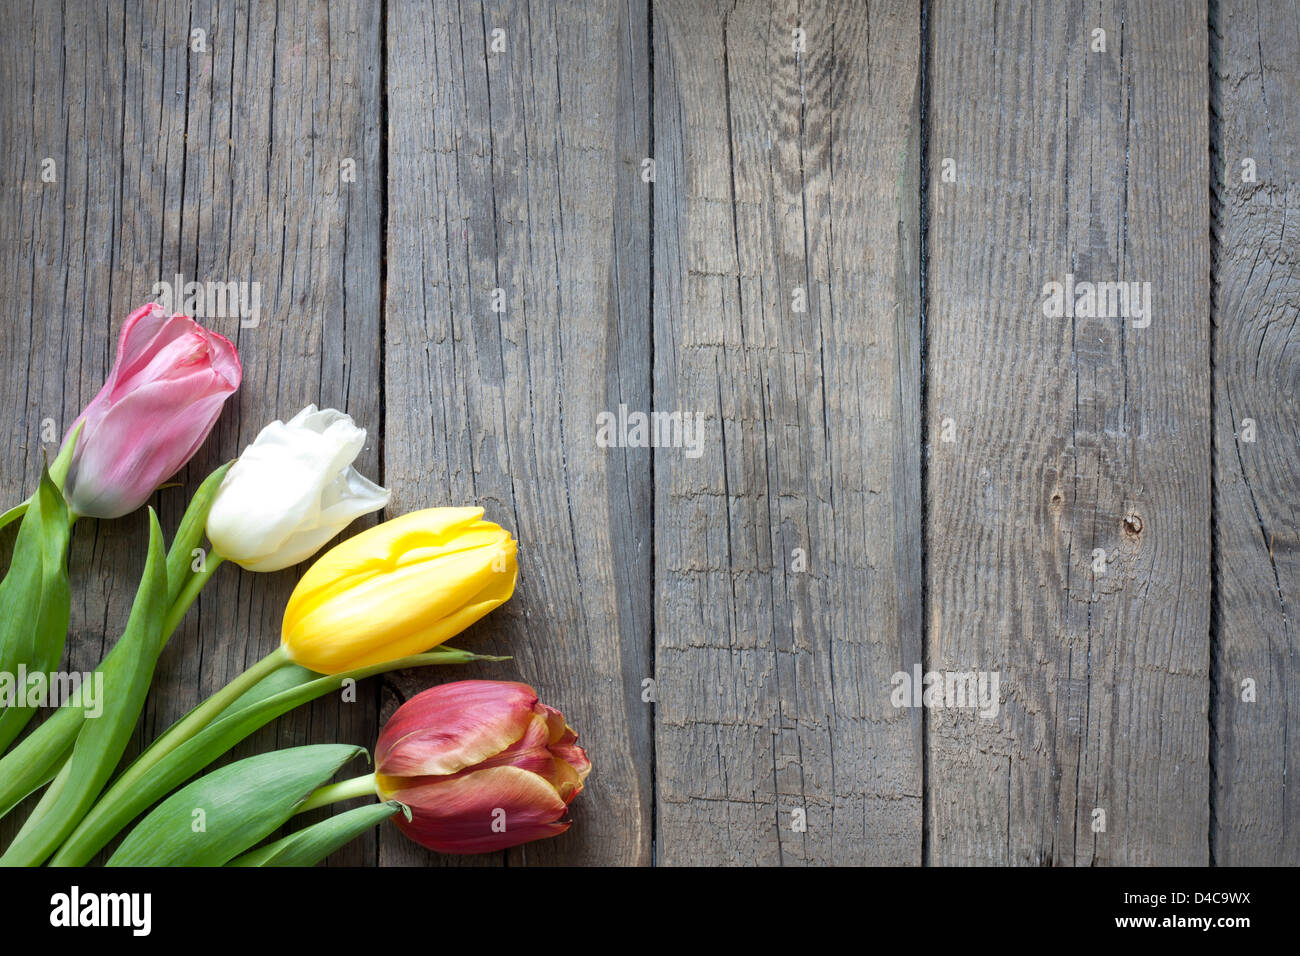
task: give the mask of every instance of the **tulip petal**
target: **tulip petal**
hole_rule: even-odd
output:
[[[584,750],[576,744],[577,734],[567,725],[561,712],[539,701],[536,707],[540,720],[544,720],[547,731],[545,754],[548,760],[554,760],[554,766],[544,770],[528,766],[548,779],[557,789],[567,804],[581,791],[585,780],[591,769],[591,764]]]
[[[576,744],[577,735],[571,732],[559,743],[550,745],[550,751],[557,759],[562,760],[574,769],[580,781],[585,781],[591,770],[591,763],[584,749]]]
[[[350,465],[323,489],[319,522],[341,528],[362,515],[384,508],[391,498],[391,493],[367,478]]]
[[[104,387],[72,425],[84,425],[64,486],[70,504],[79,514],[104,518],[118,517],[141,505],[161,482],[179,470],[207,437],[225,400],[238,387],[242,373],[234,347],[226,338],[205,329],[183,315],[166,316],[157,304],[148,304],[129,315],[120,334],[117,356]]]
[[[305,407],[286,423],[290,428],[309,430],[318,433],[323,433],[330,427],[337,423],[342,422],[351,429],[356,427],[351,417],[345,413],[332,408],[321,410],[313,403]]]
[[[183,315],[167,316],[158,303],[148,303],[129,315],[120,332],[116,357],[104,386],[93,404],[102,398],[106,401],[118,397],[118,384],[131,381],[153,358],[158,352],[193,329],[197,324]]]
[[[584,786],[583,777],[573,765],[558,757],[554,757],[549,772],[543,775],[548,781],[556,789],[557,793],[566,805],[572,801],[582,790]]]
[[[339,544],[317,560],[300,581],[291,598],[291,608],[295,605],[304,608],[327,598],[330,592],[348,588],[355,578],[380,572],[394,565],[412,541],[431,542],[443,541],[453,542],[461,530],[479,521],[484,513],[483,508],[447,507],[420,510],[390,519]]]
[[[228,473],[208,519],[208,534],[217,552],[255,572],[277,570],[307,559],[355,518],[386,506],[390,494],[363,477],[350,466],[365,444],[366,431],[355,426],[349,416],[330,408],[320,412],[311,404],[287,423],[274,422],[265,427]]]
[[[535,716],[529,730],[517,741],[500,753],[481,762],[478,767],[512,766],[538,774],[554,787],[566,805],[581,792],[590,765],[582,748],[570,747],[560,752],[554,747],[548,747],[546,723],[540,716]]]
[[[515,682],[466,680],[436,686],[417,695],[401,706],[387,722],[376,745],[375,764],[378,773],[388,776],[450,775],[501,753],[525,736],[534,723],[533,708],[537,700],[536,691],[527,685]]]
[[[498,573],[491,566],[500,549],[479,547],[440,555],[428,561],[390,568],[385,572],[355,581],[339,598],[319,605],[302,616],[298,623],[301,629],[330,642],[350,637],[369,643],[371,631],[394,635],[418,631],[454,612],[482,590]],[[503,530],[490,538],[493,545],[503,544],[509,538]]]
[[[99,518],[116,518],[138,508],[161,483],[178,471],[209,434],[229,393],[224,391],[195,398],[193,382],[185,379],[152,383],[133,392],[86,425],[89,438],[77,447],[66,484],[70,506],[79,514]],[[141,429],[149,428],[148,441],[141,441]]]
[[[322,673],[336,673],[426,651],[453,636],[511,597],[517,580],[516,545],[508,532],[493,523],[477,520],[481,509],[431,509],[388,521],[338,545],[316,562],[303,578],[289,600],[284,619],[282,644],[294,662]],[[402,521],[420,515],[418,521]],[[395,531],[387,526],[401,524]]]
[[[450,779],[422,782],[422,778],[400,781],[400,788],[384,793],[385,799],[396,799],[412,808],[411,821],[398,817],[395,822],[404,833],[419,844],[438,852],[458,854],[493,852],[534,840],[558,835],[569,828],[571,821],[563,819],[567,806],[551,785],[538,775],[513,767],[494,767],[470,772]],[[380,778],[381,792],[394,781]]]
[[[508,574],[503,573],[456,612],[419,631],[408,633],[388,643],[378,643],[362,649],[352,648],[342,649],[336,656],[329,647],[319,646],[310,652],[312,663],[303,665],[322,673],[332,673],[380,664],[392,660],[425,652],[454,637],[509,599],[517,582],[517,570],[512,566]],[[349,650],[355,655],[349,658],[343,655],[342,650]]]
[[[553,762],[553,758],[547,746],[547,729],[545,721],[534,712],[523,734],[503,750],[479,762],[478,766],[482,768],[497,766],[514,766],[537,774],[555,785]]]
[[[539,713],[546,721],[548,732],[547,743],[557,743],[569,729],[561,711],[539,701],[537,707]]]

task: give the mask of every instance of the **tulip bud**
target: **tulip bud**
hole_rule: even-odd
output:
[[[582,789],[592,765],[560,712],[540,702],[534,689],[521,683],[471,680],[439,685],[417,695],[400,707],[384,727],[375,750],[375,786],[382,800],[398,800],[412,810],[410,819],[397,818],[396,824],[409,837],[429,849],[446,853],[485,853],[560,834],[570,826],[566,808]]]
[[[369,666],[424,652],[447,640],[511,597],[517,580],[516,545],[509,533],[494,523],[482,520],[482,508],[433,508],[410,513],[382,523],[338,544],[317,560],[300,581],[289,599],[282,627],[282,647],[292,662],[327,675]]]
[[[242,373],[236,350],[228,340],[180,314],[167,317],[161,307],[151,302],[132,313],[122,327],[116,359],[105,385],[73,424],[85,424],[74,450],[64,489],[70,507],[78,514],[102,518],[117,518],[140,507],[160,484],[179,470],[194,454],[210,432],[227,397],[238,388]]]
[[[228,472],[217,493],[207,521],[207,533],[215,552],[251,571],[275,571],[304,561],[356,518],[387,506],[390,493],[362,476],[351,465],[364,446],[367,431],[357,427],[349,416],[332,408],[319,411],[311,404],[288,422],[275,421],[263,429]]]

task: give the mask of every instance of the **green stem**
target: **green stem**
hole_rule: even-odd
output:
[[[296,675],[291,667],[275,673],[277,678],[290,677],[290,682],[280,688],[259,686],[189,740],[155,762],[143,779],[133,774],[128,787],[115,783],[83,818],[74,832],[49,862],[51,866],[83,866],[134,818],[149,806],[259,728],[297,706],[336,690],[350,680],[357,681],[388,671],[433,665],[506,660],[510,658],[474,654],[443,646],[429,652],[332,675],[320,675],[301,669]]]
[[[66,702],[49,719],[30,734],[28,738],[0,760],[0,818],[4,816],[30,792],[42,785],[41,775],[52,776],[71,758],[72,746],[81,727],[82,709]],[[204,586],[224,560],[219,554],[211,553],[203,571],[190,574],[165,619],[162,642],[164,646],[175,631]],[[116,651],[116,646],[94,672],[98,674]],[[62,749],[62,755],[52,761],[49,756],[56,747]],[[39,805],[26,823],[31,823],[40,810]],[[55,790],[52,786],[47,792],[47,796]]]
[[[76,426],[67,437],[53,461],[48,466],[50,478],[62,494],[73,454],[84,426],[83,422]],[[24,515],[33,501],[35,496],[31,496],[0,515],[0,529]],[[76,516],[69,508],[69,525],[76,521]]]
[[[20,518],[26,513],[33,499],[30,495],[27,499],[9,509],[0,515],[0,529]]]
[[[204,568],[189,577],[165,619],[162,632],[164,645],[177,628],[203,587],[225,560],[219,554],[212,552],[205,561]]]
[[[300,805],[293,811],[295,815],[338,802],[365,796],[378,796],[375,775],[371,773],[341,782],[327,785],[316,790]]]
[[[20,829],[13,842],[17,843],[40,822],[57,800],[68,777],[71,769],[71,761],[65,759],[59,771],[45,791],[40,800]]]
[[[110,801],[115,795],[126,791],[145,776],[165,756],[196,735],[221,714],[225,709],[269,674],[291,662],[281,645],[219,690],[209,697],[166,731],[136,759],[101,798],[100,802]]]

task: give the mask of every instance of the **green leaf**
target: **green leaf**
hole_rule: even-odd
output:
[[[75,449],[80,439],[85,423],[83,421],[76,424],[67,437],[49,468],[49,473],[52,480],[61,492],[64,487]]]
[[[493,658],[441,646],[427,653],[350,672],[326,676],[292,665],[278,669],[233,703],[216,720],[160,760],[143,778],[123,787],[121,777],[87,815],[50,863],[57,866],[83,866],[135,817],[168,792],[205,767],[261,727],[295,707],[341,687],[346,679],[359,680],[377,673],[432,664],[466,662]]]
[[[0,760],[0,819],[6,815],[29,795],[52,778],[69,755],[82,725],[82,710],[79,704],[66,702]],[[229,462],[209,475],[195,493],[183,517],[167,558],[169,614],[167,622],[178,622],[192,601],[200,575],[191,571],[191,553],[202,538],[214,497],[229,467]],[[128,648],[119,640],[96,670],[96,675]],[[163,645],[173,632],[164,624]],[[179,607],[181,591],[186,591],[185,607]]]
[[[35,829],[53,806],[57,803],[58,798],[66,784],[71,768],[71,762],[66,757],[35,808],[31,811],[14,839],[21,839],[26,833]]]
[[[48,473],[54,485],[62,493],[75,448],[85,423],[80,421],[68,436],[53,462],[49,464]],[[0,529],[27,513],[36,496],[34,495],[0,515]]]
[[[196,780],[160,804],[128,835],[108,862],[109,866],[221,866],[265,837],[291,817],[295,808],[348,761],[366,752],[362,747],[335,744],[304,746],[264,754],[238,761]]]
[[[286,664],[268,675],[232,703],[215,718],[214,723],[278,695],[323,679],[323,675],[295,664]],[[335,686],[341,686],[341,681],[334,681]]]
[[[150,509],[149,555],[126,628],[119,642],[124,651],[103,663],[103,709],[100,717],[83,719],[70,759],[69,773],[56,799],[35,827],[19,835],[0,860],[0,865],[36,866],[45,860],[65,839],[98,796],[121,757],[141,711],[150,684],[161,643],[167,596],[166,564],[161,530],[155,513]]]
[[[4,751],[28,723],[36,708],[27,706],[26,674],[47,675],[56,669],[63,654],[69,623],[71,595],[67,567],[71,520],[66,504],[47,470],[43,470],[38,491],[20,526],[10,567],[0,586],[0,752]],[[20,667],[24,674],[20,686]]]
[[[33,499],[29,497],[28,499],[9,509],[0,515],[0,529],[2,529],[10,523],[26,514]]]
[[[80,708],[64,707],[57,711],[0,761],[0,817],[5,816],[28,796],[53,778],[70,756],[83,716]],[[60,747],[60,741],[66,741],[66,745]]]
[[[196,573],[192,569],[194,550],[204,538],[207,520],[217,491],[234,461],[223,465],[208,475],[195,492],[177,530],[167,557],[168,599],[169,607],[177,602],[186,584]]]
[[[367,805],[338,814],[230,861],[226,866],[237,867],[304,867],[313,866],[362,833],[391,817],[400,810],[410,819],[410,809],[396,800],[383,803]]]

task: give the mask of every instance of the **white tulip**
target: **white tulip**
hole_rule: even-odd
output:
[[[340,411],[309,405],[287,423],[276,421],[265,427],[229,470],[216,495],[207,522],[207,534],[216,553],[252,571],[276,571],[306,560],[356,518],[387,506],[391,493],[370,481],[351,466],[365,443],[366,432]]]

